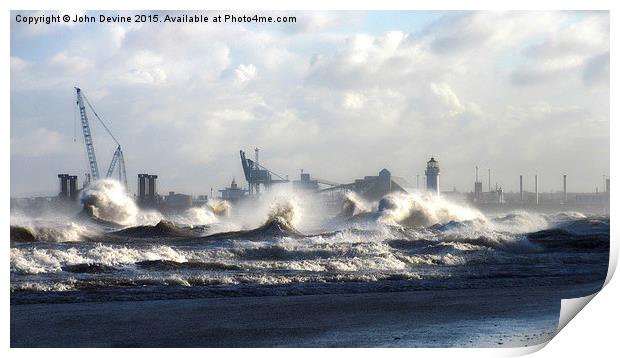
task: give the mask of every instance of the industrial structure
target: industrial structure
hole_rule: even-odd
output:
[[[611,195],[610,194],[610,179],[608,178],[606,178],[606,182],[605,185],[607,196]]]
[[[323,189],[328,188],[332,188],[341,186],[342,184],[327,180],[313,177],[311,177],[310,173],[305,173],[303,169],[301,169],[300,178],[301,179],[293,181],[293,190],[296,191],[317,192],[322,189],[320,185],[324,185]]]
[[[356,179],[353,183],[335,185],[328,188],[319,190],[319,193],[331,193],[337,191],[343,192],[352,191],[356,193],[367,200],[378,200],[385,195],[394,192],[401,192],[406,193],[405,187],[410,186],[404,179],[392,176],[389,170],[383,168],[377,176],[366,176],[362,179]]]
[[[319,181],[315,179],[311,179],[309,172],[305,174],[301,168],[300,179],[293,181],[293,191],[319,191]]]
[[[567,198],[567,175],[563,175],[563,203],[567,203],[568,199]]]
[[[184,210],[189,208],[193,206],[193,199],[191,195],[176,193],[174,191],[170,191],[168,195],[164,198],[165,208],[169,210]]]
[[[539,199],[538,182],[538,175],[535,175],[535,204],[538,205],[539,205]]]
[[[96,112],[80,88],[75,87],[76,93],[76,103],[79,110],[82,130],[89,164],[90,174],[87,178],[88,181],[100,179],[99,168],[96,156],[95,149],[88,117],[86,110],[85,104],[87,105],[106,131],[115,142],[117,147],[114,153],[110,164],[106,173],[106,178],[111,178],[115,170],[118,170],[118,180],[127,187],[127,179],[124,155],[120,144]],[[85,181],[85,185],[89,184]]]
[[[460,193],[455,189],[440,193],[451,201],[469,203],[481,209],[490,210],[505,210],[524,209],[547,210],[574,208],[578,210],[604,210],[608,213],[610,179],[604,175],[604,192],[599,185],[593,193],[572,193],[568,191],[568,176],[564,174],[556,180],[558,190],[551,192],[540,192],[539,175],[534,175],[528,189],[523,174],[518,177],[518,192],[506,192],[497,182],[493,190],[483,191],[483,184],[479,177],[479,167],[475,166],[474,190],[469,193]],[[354,192],[370,202],[381,199],[384,195],[395,192],[406,192],[411,186],[403,179],[392,175],[388,169],[382,169],[377,175],[364,177],[347,184],[341,184],[313,177],[302,169],[299,179],[291,182],[293,191],[301,191],[321,196],[326,207],[341,205],[346,192]],[[161,198],[157,192],[157,175],[147,174],[139,174],[136,201],[142,207],[153,208],[165,212],[169,210],[176,211],[207,204],[210,198],[214,198],[212,188],[211,195],[194,196],[172,192]],[[60,191],[57,196],[32,198],[11,198],[11,206],[38,210],[44,207],[71,208],[70,200],[76,202],[79,195],[77,176],[66,174],[59,174]],[[263,188],[268,188],[275,183],[286,183],[289,179],[275,174],[252,160],[245,158],[244,152],[240,151],[244,171],[252,181],[248,182],[254,187],[253,194],[259,194]],[[257,199],[258,195],[248,196],[249,190],[238,185],[234,177],[230,186],[220,190],[220,199],[233,203],[250,198]],[[439,162],[433,157],[426,164],[426,187],[433,193],[439,193]],[[415,187],[419,185],[417,180]]]
[[[478,172],[478,166],[476,166],[475,169],[475,175],[474,192],[474,196],[473,201],[478,202],[482,200],[482,182],[479,181]]]
[[[221,193],[221,199],[226,200],[232,202],[236,202],[242,199],[246,194],[247,190],[238,187],[234,177],[233,178],[230,187],[218,191]]]
[[[425,171],[426,179],[426,187],[427,191],[431,192],[431,193],[439,195],[439,180],[440,170],[437,161],[432,156],[431,159],[427,162],[427,166]]]
[[[525,183],[523,175],[519,175],[519,192],[505,192],[497,182],[492,190],[491,168],[488,168],[488,191],[484,193],[482,181],[479,177],[479,167],[475,166],[474,192],[458,193],[455,186],[452,191],[444,192],[450,199],[457,198],[483,208],[566,208],[570,206],[581,207],[608,206],[610,199],[610,179],[604,175],[604,192],[599,192],[600,182],[596,187],[595,192],[583,193],[569,193],[567,185],[567,175],[563,173],[561,190],[540,193],[538,174],[534,175],[534,182]],[[384,195],[395,192],[405,192],[410,187],[404,179],[392,175],[388,169],[382,169],[377,175],[364,177],[347,184],[342,184],[314,177],[301,169],[300,178],[292,182],[292,189],[299,192],[314,193],[318,195],[329,194],[330,199],[342,199],[342,195],[350,191],[357,193],[364,199],[372,201],[381,199]],[[81,88],[75,86],[76,96],[75,101],[79,114],[89,168],[83,183],[84,188],[93,180],[101,179],[87,108],[92,113],[115,143],[116,147],[105,175],[106,178],[116,178],[127,187],[127,178],[124,154],[120,143],[94,109]],[[259,148],[254,148],[254,159],[247,158],[243,150],[239,151],[244,177],[248,184],[247,189],[239,186],[234,177],[229,187],[219,190],[220,198],[234,203],[249,198],[258,198],[262,192],[268,190],[275,184],[289,183],[288,177],[277,174],[259,163]],[[209,196],[203,195],[196,197],[171,191],[163,198],[157,194],[157,175],[147,174],[138,174],[137,203],[143,207],[180,210],[194,206],[208,204]],[[71,207],[68,202],[77,202],[79,194],[77,175],[58,174],[59,188],[58,195],[48,197],[26,198],[11,198],[11,205]],[[425,167],[425,188],[430,194],[440,195],[440,170],[438,161],[432,156]],[[420,189],[420,175],[416,175],[416,183],[415,188]],[[554,187],[559,188],[559,176],[554,181]],[[213,188],[209,197],[213,199]]]
[[[59,198],[74,201],[76,201],[78,196],[78,191],[77,187],[78,185],[77,180],[77,176],[66,174],[58,174],[59,181],[60,187],[60,191],[58,195]]]
[[[285,178],[273,172],[259,164],[259,149],[255,147],[255,160],[247,159],[244,151],[240,150],[240,155],[242,166],[246,181],[248,182],[249,190],[249,195],[260,195],[261,189],[261,185],[266,191],[274,184],[289,182],[288,178]],[[275,176],[279,179],[274,179]]]
[[[497,210],[498,209],[504,210],[523,209],[548,210],[560,208],[565,209],[569,207],[578,208],[586,210],[608,205],[609,201],[608,188],[606,188],[607,193],[599,193],[597,189],[592,193],[572,193],[568,191],[568,175],[562,174],[560,183],[560,177],[558,177],[558,186],[560,189],[554,192],[541,192],[539,180],[539,175],[534,175],[530,190],[526,190],[526,183],[523,175],[519,175],[519,190],[515,193],[510,192],[506,193],[497,183],[494,189],[487,192],[482,192],[482,185],[479,181],[477,175],[474,184],[474,190],[467,196],[465,200],[480,208]],[[608,185],[608,178],[605,183]]]
[[[138,205],[145,207],[152,207],[156,206],[159,202],[159,198],[157,192],[157,185],[156,181],[158,177],[157,175],[145,174],[138,174]]]

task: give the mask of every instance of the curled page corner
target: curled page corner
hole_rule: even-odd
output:
[[[590,295],[586,296],[561,300],[561,304],[560,313],[558,321],[558,325],[552,338],[544,342],[534,346],[522,347],[511,349],[507,356],[520,356],[534,353],[544,348],[556,335],[560,333],[573,318],[599,293],[604,289],[611,280],[615,272],[617,266],[618,252],[615,240],[611,239],[610,245],[608,271],[605,281],[601,288],[596,292]]]
[[[558,325],[555,334],[556,336],[582,309],[601,291],[599,291],[590,295],[582,297],[567,299],[562,299],[561,304],[560,315]]]
[[[618,252],[618,248],[616,242],[616,240],[610,238],[609,262],[608,266],[608,270],[607,274],[606,279],[603,285],[603,288],[609,283],[613,276],[615,272],[617,266]]]
[[[539,351],[545,347],[586,305],[601,291],[599,291],[591,295],[568,299],[562,299],[558,324],[553,337],[537,345],[524,347],[516,347],[508,350],[505,356],[509,356],[511,357],[528,355]]]
[[[604,289],[611,280],[615,272],[617,266],[618,252],[615,240],[611,239],[610,241],[609,262],[607,275],[604,283],[598,291],[590,295],[586,296],[561,300],[561,306],[559,319],[557,328],[555,332],[554,337],[561,332],[572,319],[600,292]],[[524,354],[533,353],[543,348],[550,340],[537,346],[527,347],[523,350]],[[529,353],[525,351],[530,351]]]

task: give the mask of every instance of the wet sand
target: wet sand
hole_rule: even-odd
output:
[[[471,289],[360,294],[336,294],[301,296],[241,297],[140,301],[124,301],[85,303],[33,304],[11,305],[11,347],[478,347],[534,346],[551,338],[558,323],[561,297],[575,297],[593,289],[581,286],[581,291],[575,287]]]

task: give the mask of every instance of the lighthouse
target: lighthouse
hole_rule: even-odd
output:
[[[427,191],[431,192],[431,193],[439,195],[439,181],[440,169],[436,160],[432,157],[427,163],[427,166],[425,171],[426,179],[426,185]]]

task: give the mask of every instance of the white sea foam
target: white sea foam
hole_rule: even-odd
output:
[[[550,260],[577,260],[572,258],[528,254],[543,248],[529,240],[527,233],[557,227],[578,232],[589,232],[595,224],[575,213],[547,215],[518,212],[487,217],[476,210],[437,197],[420,194],[391,194],[374,203],[367,203],[353,195],[348,195],[349,216],[327,221],[322,212],[315,214],[314,204],[302,195],[283,191],[265,194],[261,201],[248,201],[231,212],[226,203],[211,202],[203,207],[191,209],[166,218],[178,224],[205,226],[205,232],[252,229],[253,236],[232,233],[221,237],[155,238],[106,237],[103,231],[110,226],[88,221],[83,224],[66,217],[46,223],[23,217],[11,217],[11,224],[21,224],[33,233],[41,227],[47,228],[34,235],[49,241],[75,241],[87,236],[89,240],[68,244],[11,243],[10,266],[12,278],[11,290],[65,290],[88,286],[123,285],[239,285],[247,283],[255,285],[282,285],[311,282],[370,282],[384,280],[412,280],[450,276],[467,277],[478,274],[474,265],[491,263],[514,266],[524,263],[545,264],[542,268],[548,271]],[[160,213],[140,211],[117,183],[96,182],[84,195],[84,202],[94,217],[126,225],[155,224],[161,217]],[[330,231],[318,229],[316,235],[299,234],[314,220],[319,223],[334,223]],[[479,275],[494,275],[492,266],[490,271],[483,267]],[[609,229],[602,223],[602,230]]]
[[[121,183],[112,179],[102,179],[92,182],[82,193],[80,199],[86,212],[90,215],[98,219],[123,225],[148,224],[158,223],[162,216],[154,212],[145,212],[141,213],[134,200],[130,197]]]
[[[344,200],[343,209],[341,215],[347,217],[352,217],[361,214],[366,213],[370,213],[373,209],[373,205],[362,198],[354,192],[348,192],[345,196]]]
[[[385,196],[380,200],[378,210],[381,215],[380,221],[390,224],[395,224],[419,226],[430,226],[430,225],[447,223],[451,221],[461,221],[478,219],[485,220],[484,215],[477,210],[455,204],[436,195],[416,193],[411,194],[405,193],[393,193]]]
[[[80,241],[85,238],[94,236],[99,232],[95,227],[86,225],[85,223],[71,222],[65,224],[57,222],[52,223],[37,221],[30,222],[22,222],[18,227],[28,231],[34,238],[34,241],[57,242],[69,242]]]
[[[148,260],[167,260],[179,262],[187,262],[185,253],[164,245],[153,246],[146,249],[131,248],[124,246],[116,246],[99,244],[91,248],[87,249],[72,247],[66,249],[24,248],[15,247],[10,249],[10,263],[11,271],[30,274],[36,274],[61,271],[63,266],[81,264],[102,264],[107,266],[116,267]]]

